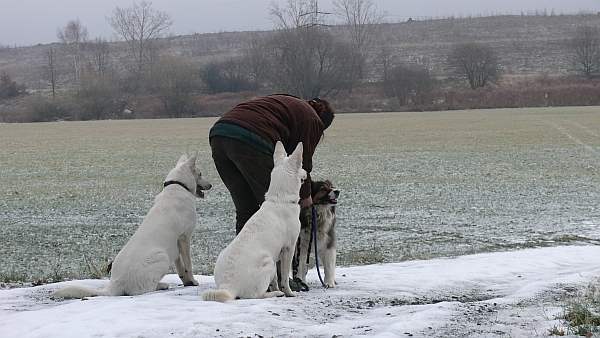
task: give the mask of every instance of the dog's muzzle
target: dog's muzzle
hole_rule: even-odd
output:
[[[200,184],[197,184],[196,189],[196,195],[200,198],[204,198],[205,196],[204,191],[210,190],[212,187],[213,186],[209,183],[204,183]]]

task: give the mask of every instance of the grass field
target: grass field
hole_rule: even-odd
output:
[[[342,265],[395,261],[568,243],[599,242],[600,236],[600,108],[596,107],[484,110],[444,112],[339,115],[317,150],[313,177],[331,179],[342,191],[338,208],[338,261]],[[212,264],[219,252],[234,236],[234,216],[232,203],[214,168],[207,140],[208,131],[215,118],[197,119],[68,122],[29,124],[0,124],[0,276],[3,280],[93,276],[93,268],[116,254],[139,224],[161,188],[162,180],[182,152],[199,151],[199,167],[214,186],[205,199],[198,201],[199,222],[193,240],[193,254],[196,273],[212,273]]]

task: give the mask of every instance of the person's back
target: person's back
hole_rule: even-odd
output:
[[[288,152],[292,151],[298,142],[314,135],[322,136],[324,128],[323,123],[313,108],[305,101],[293,96],[285,95],[272,95],[261,97],[245,102],[239,104],[222,116],[217,123],[228,123],[237,125],[255,133],[267,141],[274,145],[276,141],[281,141]]]

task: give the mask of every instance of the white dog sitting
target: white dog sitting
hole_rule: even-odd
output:
[[[199,285],[192,275],[192,268],[190,248],[191,235],[197,223],[196,202],[196,197],[204,197],[202,190],[207,190],[211,188],[210,183],[203,179],[200,172],[195,168],[196,156],[189,157],[182,155],[175,168],[170,171],[165,180],[163,191],[156,196],[154,204],[135,233],[121,250],[113,261],[110,282],[106,288],[97,290],[78,286],[70,286],[57,290],[52,296],[56,298],[80,298],[88,296],[110,296],[137,295],[160,289],[165,289],[169,286],[159,282],[174,263],[180,278],[186,286]]]
[[[214,276],[218,290],[209,290],[203,294],[203,299],[222,302],[239,298],[264,298],[276,296],[295,296],[289,286],[289,278],[293,255],[300,229],[299,212],[299,192],[302,182],[306,177],[306,172],[302,168],[302,143],[299,143],[293,153],[288,158],[282,142],[277,142],[273,157],[274,167],[271,173],[271,181],[264,201],[257,212],[248,220],[241,231],[235,238],[219,255],[215,265]],[[281,260],[281,291],[277,290],[267,292],[270,282],[274,288],[278,290],[276,262]]]

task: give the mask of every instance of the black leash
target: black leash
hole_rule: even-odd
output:
[[[320,281],[323,287],[327,287],[323,280],[320,272],[317,245],[317,214],[316,209],[313,204],[311,208],[312,217],[311,218],[311,222],[312,234],[311,239],[314,243],[315,259],[316,268],[318,275]],[[310,249],[310,245],[309,243],[309,247]],[[308,262],[308,258],[307,256],[307,260]]]

